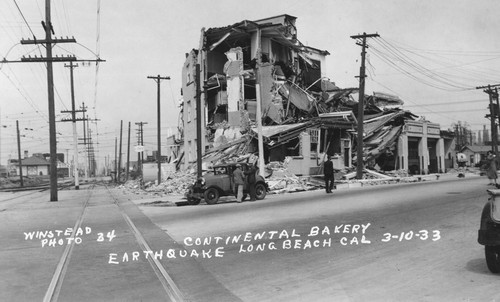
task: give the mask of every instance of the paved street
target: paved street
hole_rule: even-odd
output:
[[[491,301],[500,298],[496,286],[499,277],[488,272],[485,264],[483,248],[476,242],[481,210],[487,199],[485,178],[474,176],[463,179],[444,177],[437,181],[342,190],[327,195],[322,190],[269,196],[263,201],[242,203],[226,202],[212,206],[160,206],[168,203],[153,203],[114,189],[110,191],[103,186],[88,186],[79,191],[60,191],[60,202],[48,202],[48,192],[0,193],[1,236],[3,240],[0,264],[0,290],[5,301],[317,301]],[[37,231],[52,231],[54,240],[43,239]],[[68,228],[76,229],[75,236],[65,234]]]

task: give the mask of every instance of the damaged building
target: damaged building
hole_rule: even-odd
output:
[[[297,175],[308,175],[321,174],[321,166],[326,154],[331,155],[336,169],[343,169],[356,163],[357,96],[358,88],[340,88],[326,77],[325,61],[330,52],[303,45],[297,38],[296,16],[282,15],[254,21],[245,20],[225,27],[202,29],[198,48],[187,53],[182,72],[182,108],[181,117],[184,167],[196,163],[197,133],[197,109],[201,113],[203,161],[213,163],[240,159],[257,153],[257,100],[261,102],[262,132],[264,147],[264,158],[266,162],[286,162],[288,170]],[[438,172],[446,169],[445,158],[449,146],[440,135],[439,125],[420,120],[414,115],[400,108],[403,102],[396,97],[379,92],[365,98],[364,162],[368,165],[376,165],[382,169],[405,169],[420,173]]]

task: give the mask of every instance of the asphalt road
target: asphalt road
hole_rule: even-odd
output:
[[[489,273],[485,264],[483,247],[476,243],[481,210],[487,199],[486,180],[480,176],[420,183],[381,186],[337,191],[332,194],[316,191],[268,196],[264,201],[176,207],[158,203],[146,207],[137,195],[127,195],[117,189],[109,190],[102,186],[83,186],[80,191],[64,190],[59,193],[59,202],[48,202],[48,192],[0,193],[0,239],[0,301],[493,301],[500,298],[497,286],[499,276]],[[81,234],[56,234],[57,243],[51,246],[39,238],[30,239],[28,234],[38,231],[81,229]],[[81,237],[81,242],[68,244],[67,239]]]
[[[205,205],[180,207],[141,207],[142,211],[175,240],[198,252],[197,261],[233,294],[243,301],[494,301],[500,299],[498,288],[499,275],[490,274],[485,264],[483,247],[477,243],[477,232],[482,208],[487,200],[487,180],[479,177],[385,186],[338,191],[328,195],[321,191],[317,191],[270,196],[261,202],[237,204],[230,202],[212,206]],[[212,252],[203,256],[203,250]]]

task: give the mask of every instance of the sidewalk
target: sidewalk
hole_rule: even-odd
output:
[[[458,173],[442,173],[438,174],[418,175],[409,177],[373,180],[374,179],[366,179],[359,181],[354,181],[348,184],[344,183],[336,182],[336,190],[341,190],[365,187],[370,187],[382,185],[388,185],[400,183],[416,183],[424,181],[444,181],[456,179],[458,178]],[[188,205],[186,197],[181,194],[169,194],[153,196],[149,193],[131,195],[129,191],[121,193],[125,195],[135,204],[139,206],[163,207]],[[298,190],[289,191],[278,190],[269,192],[268,195],[285,194],[304,191],[305,190]],[[475,177],[480,177],[480,175],[471,171],[467,171],[464,173],[466,178]],[[324,190],[324,187],[318,187],[313,190]]]

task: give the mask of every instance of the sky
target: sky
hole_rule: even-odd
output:
[[[92,137],[99,164],[104,163],[106,157],[114,158],[115,138],[119,141],[121,120],[123,123],[123,145],[127,142],[128,123],[131,122],[132,146],[136,141],[137,122],[144,122],[144,143],[147,151],[156,150],[157,83],[147,76],[167,76],[171,79],[161,81],[161,129],[163,137],[174,133],[179,121],[179,103],[181,99],[181,73],[186,53],[199,45],[201,29],[226,26],[244,20],[255,20],[283,14],[295,16],[298,38],[303,44],[329,52],[326,62],[326,75],[341,88],[358,87],[361,49],[351,35],[379,33],[380,37],[368,39],[366,93],[381,92],[397,95],[404,101],[404,108],[432,122],[439,123],[444,130],[459,122],[466,122],[473,131],[481,130],[491,122],[484,117],[488,112],[488,95],[475,87],[500,84],[500,40],[498,36],[500,2],[493,0],[443,0],[435,1],[413,0],[338,0],[234,1],[106,0],[51,0],[51,14],[55,37],[74,37],[78,43],[58,43],[53,50],[54,55],[74,55],[81,60],[101,59],[106,62],[81,64],[74,71],[74,87],[77,110],[84,103],[92,120]],[[47,75],[44,63],[0,63],[0,164],[5,165],[8,158],[17,158],[16,121],[20,123],[21,149],[30,153],[49,153]],[[0,57],[8,61],[17,61],[23,56],[45,56],[45,49],[39,45],[20,45],[20,39],[45,38],[41,22],[45,17],[45,0],[5,0],[0,2]],[[56,121],[70,117],[60,111],[71,110],[70,70],[63,63],[54,63]],[[72,157],[72,123],[57,122],[58,151]],[[81,121],[78,127],[79,138],[84,138]]]

